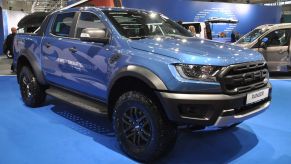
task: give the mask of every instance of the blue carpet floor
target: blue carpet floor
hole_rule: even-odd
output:
[[[53,99],[49,99],[43,107],[34,109],[26,107],[21,100],[17,83],[15,77],[0,77],[0,164],[86,164],[109,163],[136,163],[124,155],[119,148],[110,123],[106,118],[101,118],[91,113],[85,112],[80,109],[67,105]],[[172,152],[157,163],[173,163],[177,164],[188,163],[270,163],[278,164],[285,163],[291,163],[291,81],[278,80],[272,81],[273,87],[273,101],[269,110],[260,115],[245,122],[236,128],[220,131],[194,132],[180,132],[178,138],[177,144]]]

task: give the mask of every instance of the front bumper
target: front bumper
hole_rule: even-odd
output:
[[[249,112],[247,113],[235,115],[229,116],[220,116],[217,120],[214,125],[216,127],[223,127],[231,125],[235,123],[238,123],[243,121],[249,118],[254,117],[254,116],[259,114],[266,110],[269,106],[270,105],[270,101],[268,101],[264,103],[260,105],[259,105]]]
[[[183,94],[179,93],[157,92],[158,95],[167,115],[170,120],[179,124],[186,124],[204,126],[208,126],[223,127],[238,123],[257,115],[264,111],[269,107],[271,100],[271,91],[272,89],[271,84],[269,84],[263,88],[258,89],[260,90],[269,88],[269,97],[259,102],[249,105],[246,104],[247,94],[249,93],[245,93],[237,95],[213,94]]]

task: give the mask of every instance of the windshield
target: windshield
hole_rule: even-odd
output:
[[[149,37],[162,36],[166,36],[175,37],[173,36],[193,37],[193,35],[188,31],[184,28],[178,24],[162,15],[153,12],[137,11],[113,11],[107,10],[109,11],[104,11],[104,12],[119,32],[119,33],[125,37],[132,39],[140,39]]]
[[[253,42],[255,40],[268,30],[267,28],[263,28],[261,29],[255,29],[249,33],[247,34],[237,41],[237,44],[245,44]]]

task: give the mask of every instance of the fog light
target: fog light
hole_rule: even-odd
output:
[[[226,109],[228,110],[223,110],[222,115],[223,116],[231,116],[235,114],[235,109]]]
[[[180,113],[181,117],[185,117],[193,119],[205,120],[209,120],[209,107],[210,109],[209,105],[201,105],[197,106],[191,105],[180,105],[179,108]]]

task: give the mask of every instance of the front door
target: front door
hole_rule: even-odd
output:
[[[268,67],[271,72],[284,72],[288,71],[288,67],[290,64],[290,29],[279,29],[274,31],[273,31],[264,37],[264,38],[268,38],[268,41],[266,43],[266,47],[264,48],[259,48],[259,52],[261,52],[264,56],[267,62]]]
[[[98,16],[93,13],[89,12],[81,12],[78,20],[76,26],[74,38],[76,38],[71,42],[70,49],[75,50],[70,52],[69,56],[70,56],[72,62],[76,64],[74,70],[73,69],[74,75],[71,80],[76,82],[75,90],[79,91],[86,94],[99,99],[100,100],[105,100],[107,93],[107,80],[108,62],[108,58],[112,55],[114,51],[114,47],[110,44],[106,44],[93,42],[86,42],[79,40],[83,29],[88,28],[96,28],[103,29],[107,31],[107,35],[109,35],[109,31],[99,18]]]

